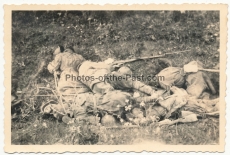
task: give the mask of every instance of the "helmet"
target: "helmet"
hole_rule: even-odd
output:
[[[109,58],[105,60],[104,63],[109,64],[113,63],[114,61],[114,59],[110,58]]]
[[[106,114],[106,115],[102,117],[101,122],[102,125],[107,126],[116,126],[116,118],[115,120],[114,116]]]
[[[55,50],[53,54],[53,56],[55,56],[60,53],[61,53],[61,50],[59,46],[55,49]]]
[[[133,101],[133,100],[130,94],[128,93],[117,90],[112,90],[114,91],[108,91],[103,97],[98,105],[98,108],[104,110],[111,112],[116,112],[120,111],[122,107],[124,107],[129,104],[129,103]]]

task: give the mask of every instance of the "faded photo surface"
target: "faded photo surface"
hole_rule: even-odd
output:
[[[225,94],[226,32],[226,5],[202,5],[197,5],[201,9],[189,9],[189,5],[182,10],[177,6],[173,9],[167,9],[171,5],[161,5],[162,9],[152,9],[145,10],[143,6],[138,10],[132,10],[132,8],[110,10],[105,7],[101,9],[94,6],[90,9],[68,7],[64,6],[66,8],[52,6],[40,7],[35,5],[30,8],[23,6],[8,6],[4,8],[7,14],[5,18],[5,41],[6,47],[5,51],[6,67],[5,74],[9,77],[4,81],[7,89],[5,103],[5,120],[6,152],[13,152],[48,152],[52,151],[56,152],[73,151],[79,152],[116,151],[154,151],[158,150],[177,151],[223,151],[225,134],[225,105],[224,98]],[[191,7],[196,8],[195,4]],[[55,145],[59,145],[57,149]]]

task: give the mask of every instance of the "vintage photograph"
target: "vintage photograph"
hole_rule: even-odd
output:
[[[11,111],[10,141],[11,145],[136,145],[144,143],[155,145],[220,145],[220,118],[221,114],[220,107],[226,104],[220,102],[220,69],[225,66],[220,66],[221,44],[220,10],[74,10],[35,10],[12,10],[11,15]]]

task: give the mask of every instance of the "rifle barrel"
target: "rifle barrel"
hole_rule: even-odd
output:
[[[133,62],[139,60],[151,59],[156,58],[163,57],[167,55],[176,54],[186,52],[191,50],[185,50],[183,51],[178,51],[169,53],[165,53],[160,55],[150,56],[145,57],[135,58],[126,60],[122,60],[116,61],[112,64],[117,64],[121,63],[125,64],[123,63]]]
[[[200,68],[198,69],[202,71],[213,72],[217,72],[217,73],[221,71],[213,69],[206,69]]]
[[[62,95],[31,95],[34,96],[45,96],[43,97],[48,96],[60,96]],[[77,94],[63,94],[62,96],[75,96]]]

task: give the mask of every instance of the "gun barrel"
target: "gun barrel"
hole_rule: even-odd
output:
[[[157,58],[163,57],[167,55],[177,54],[189,51],[191,50],[185,50],[183,51],[178,51],[169,53],[165,53],[160,55],[150,56],[145,57],[133,58],[134,59],[122,60],[116,61],[112,64],[124,64],[130,62],[138,61],[139,60],[143,60]]]
[[[217,72],[215,73],[221,72],[219,70],[211,69],[207,69],[199,68],[199,70],[203,71],[212,72]]]

